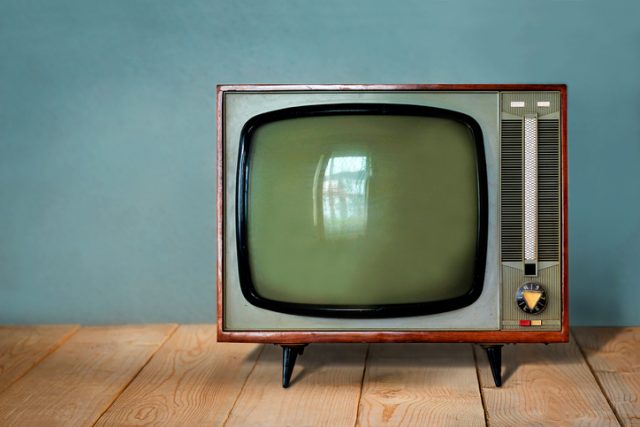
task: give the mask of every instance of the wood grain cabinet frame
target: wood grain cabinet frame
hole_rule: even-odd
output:
[[[568,307],[568,279],[567,168],[567,89],[565,84],[450,84],[348,85],[265,85],[217,85],[216,101],[217,105],[217,183],[216,187],[217,237],[217,266],[216,270],[217,298],[217,340],[224,342],[249,342],[287,344],[326,342],[365,342],[369,343],[400,342],[460,342],[483,343],[539,343],[568,342],[569,336]],[[562,276],[561,300],[562,304],[562,325],[560,331],[508,331],[504,330],[486,331],[292,331],[225,331],[223,323],[224,316],[223,295],[223,224],[224,220],[223,207],[224,200],[223,165],[223,127],[222,106],[225,93],[240,92],[261,92],[283,91],[471,91],[556,91],[560,93],[561,101],[561,202],[562,206],[561,225],[562,252],[561,256]]]

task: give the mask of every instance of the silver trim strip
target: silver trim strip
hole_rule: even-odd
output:
[[[538,197],[538,161],[537,126],[537,115],[525,115],[524,120],[524,258],[525,262],[535,262],[537,259],[537,246],[538,223],[537,219]]]

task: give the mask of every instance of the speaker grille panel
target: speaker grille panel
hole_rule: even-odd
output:
[[[523,161],[522,156],[523,132],[521,120],[506,120],[501,121],[501,233],[502,261],[521,261],[523,257],[522,241],[523,237],[523,195],[522,191],[523,175]]]
[[[539,200],[538,221],[539,244],[538,249],[538,258],[542,261],[559,261],[560,231],[560,166],[559,119],[538,120],[538,196]]]

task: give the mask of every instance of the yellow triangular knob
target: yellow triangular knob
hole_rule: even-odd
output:
[[[542,295],[542,292],[538,291],[525,290],[522,293],[523,296],[529,309],[532,311],[540,299]]]

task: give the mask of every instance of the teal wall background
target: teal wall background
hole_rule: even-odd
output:
[[[202,322],[214,320],[214,246],[215,84],[224,83],[567,83],[569,87],[571,317],[575,324],[640,324],[638,267],[640,251],[640,1],[465,0],[437,1],[213,1],[59,0],[54,2],[0,0],[0,322]]]

